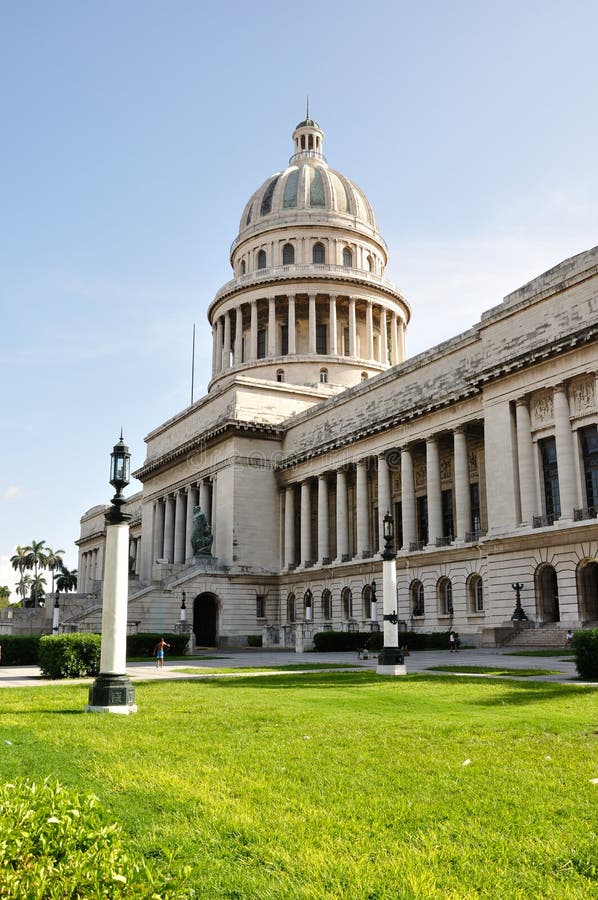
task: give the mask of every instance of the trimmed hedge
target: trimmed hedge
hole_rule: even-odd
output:
[[[82,633],[78,634],[49,635],[42,636],[39,643],[39,664],[43,674],[53,679],[93,676],[97,675],[100,669],[101,635],[95,634]]]
[[[24,635],[2,635],[0,638],[0,644],[2,648],[2,652],[1,665],[36,665],[38,662],[38,651],[40,639],[39,635],[34,636]]]
[[[127,635],[127,645],[126,649],[127,657],[138,657],[153,656],[154,649],[159,640],[163,637],[166,642],[171,647],[167,651],[168,654],[177,656],[184,655],[189,642],[189,635],[187,634],[161,632],[159,633],[145,633],[131,634]]]
[[[250,647],[261,648],[263,644],[262,635],[247,635],[247,645]]]
[[[313,638],[315,649],[320,652],[331,652],[354,651],[364,647],[373,652],[379,651],[383,646],[383,630],[371,632],[345,632],[329,631],[316,633]],[[448,639],[449,632],[440,632],[428,633],[408,631],[399,633],[399,643],[401,647],[405,647],[410,650],[439,649],[448,649],[449,644]]]
[[[109,822],[95,795],[83,796],[46,779],[41,785],[16,778],[12,783],[0,785],[0,818],[3,836],[0,842],[0,897],[34,900],[58,900],[62,898],[135,898],[139,900],[174,897],[174,891],[168,889],[168,875],[152,871],[118,824]]]
[[[598,680],[598,628],[575,631],[573,635],[572,645],[574,652],[575,663],[578,674],[584,679],[593,680]]]

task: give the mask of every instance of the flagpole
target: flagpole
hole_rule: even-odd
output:
[[[194,397],[194,371],[195,349],[195,322],[193,325],[192,351],[191,377],[191,405],[193,405]]]

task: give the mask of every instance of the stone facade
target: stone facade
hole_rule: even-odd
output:
[[[304,647],[319,629],[371,629],[370,584],[374,578],[381,584],[381,521],[387,510],[394,514],[397,539],[397,611],[409,627],[429,631],[455,628],[472,643],[492,643],[513,631],[514,583],[522,584],[522,604],[530,625],[571,628],[598,621],[598,449],[596,387],[598,368],[598,247],[567,260],[505,298],[468,331],[412,359],[405,358],[405,333],[411,313],[408,303],[385,276],[387,250],[366,197],[352,182],[328,167],[322,152],[323,131],[309,118],[294,130],[294,153],[286,170],[267,180],[246,205],[230,256],[234,277],[219,291],[207,312],[213,335],[212,377],[207,395],[147,435],[147,458],[136,473],[144,489],[128,502],[134,516],[131,531],[129,620],[142,630],[171,630],[178,627],[183,596],[196,645],[244,643],[248,635],[262,634],[268,644]],[[104,506],[84,514],[79,542],[81,591],[101,591]],[[199,504],[212,527],[212,559],[194,559],[191,543],[192,510]],[[72,627],[98,627],[96,607],[72,615]]]

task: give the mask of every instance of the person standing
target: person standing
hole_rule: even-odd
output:
[[[449,648],[450,652],[455,652],[457,648],[456,635],[452,628],[449,633]]]
[[[163,668],[164,656],[165,648],[170,649],[170,645],[161,637],[160,641],[156,645],[154,649],[154,654],[156,658],[156,668]]]

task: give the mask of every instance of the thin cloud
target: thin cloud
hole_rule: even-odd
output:
[[[10,485],[3,491],[2,495],[2,499],[7,500],[13,500],[21,496],[22,496],[23,492],[22,488],[16,485]]]

